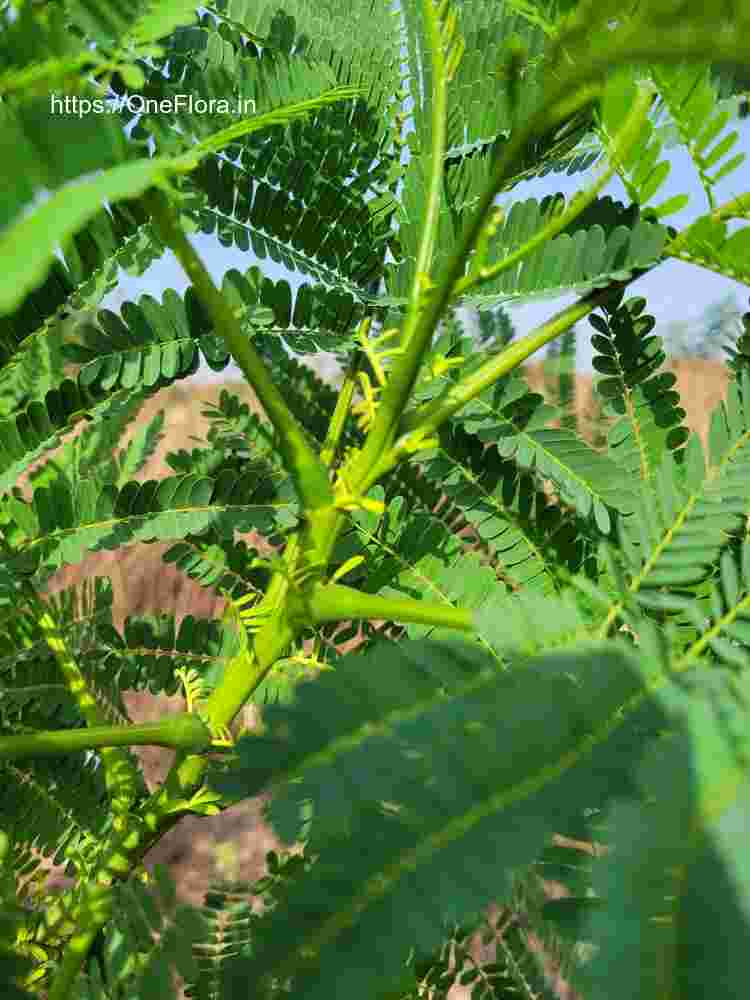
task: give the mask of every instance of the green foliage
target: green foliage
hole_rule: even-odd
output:
[[[596,391],[606,402],[604,413],[615,418],[608,435],[608,453],[630,478],[645,480],[652,478],[664,454],[668,451],[677,453],[689,435],[688,430],[680,425],[686,413],[679,406],[679,395],[672,390],[677,379],[672,373],[659,371],[666,357],[658,337],[649,336],[655,325],[655,320],[643,312],[646,304],[645,299],[635,298],[622,302],[619,295],[603,305],[604,317],[594,312],[589,317],[589,323],[598,332],[592,336],[592,345],[596,351],[593,360],[593,368],[607,377],[597,380]]]
[[[351,656],[314,683],[300,687],[294,709],[270,707],[264,712],[266,734],[240,742],[238,773],[226,781],[233,792],[239,783],[246,794],[284,777],[269,814],[287,843],[302,837],[321,858],[276,918],[284,923],[284,933],[276,932],[271,918],[258,939],[258,953],[246,967],[237,966],[236,979],[261,990],[264,976],[291,975],[307,995],[346,995],[356,980],[367,990],[388,988],[412,945],[422,957],[440,944],[443,916],[457,921],[510,891],[507,871],[532,863],[552,823],[564,826],[587,805],[597,807],[628,788],[633,744],[641,744],[661,721],[635,699],[634,712],[622,712],[621,723],[597,735],[597,721],[620,712],[638,691],[624,660],[585,651],[530,660],[519,673],[498,671],[492,658],[448,644],[413,642],[401,649],[374,651],[365,662]],[[601,762],[594,775],[587,761],[594,751]],[[372,962],[371,941],[380,942],[380,960]],[[541,705],[555,706],[537,727]],[[351,965],[341,968],[341,952],[351,955]],[[364,797],[355,793],[366,782]]]
[[[401,0],[305,0],[142,3],[14,0],[0,3],[0,726],[0,992],[13,1000],[169,1000],[179,982],[192,1000],[282,996],[441,999],[457,984],[483,1000],[555,1000],[572,985],[584,998],[740,996],[749,928],[746,882],[750,640],[750,377],[747,316],[726,349],[731,378],[704,442],[690,430],[644,299],[626,294],[638,277],[674,257],[748,284],[749,191],[717,204],[717,182],[742,166],[734,118],[747,91],[748,4],[733,0],[711,10],[696,0],[647,0],[626,10],[614,0]],[[291,850],[267,855],[267,874],[252,885],[228,874],[196,908],[182,903],[168,871],[147,872],[149,850],[186,815],[210,816],[263,792],[267,820]],[[56,590],[53,575],[97,552],[167,541],[163,560],[225,602],[220,618],[176,617],[174,607],[114,624],[112,583],[98,579]],[[217,372],[237,362],[263,412],[226,390],[205,407],[206,439],[167,455],[168,474],[148,480],[144,471],[164,432],[163,409],[122,443],[145,401],[206,365]],[[576,348],[590,324],[603,440],[585,441],[572,411]],[[709,206],[681,231],[663,222],[687,203],[684,191],[660,201],[674,143],[688,150]],[[102,309],[122,270],[140,277],[169,248],[190,284]],[[573,292],[577,300],[528,334],[516,332],[501,304]],[[188,234],[198,232],[249,256],[215,285]],[[127,708],[129,692],[183,696],[185,710],[136,726]],[[150,790],[132,748],[146,741],[178,750],[165,782]],[[522,181],[564,173],[582,180],[577,195],[516,193]],[[336,390],[291,356],[331,350],[344,368]],[[552,346],[543,393],[533,392],[518,369],[543,346]],[[53,96],[112,105],[54,114]],[[261,721],[239,733],[236,715],[254,701]],[[53,889],[48,867],[61,865],[70,885]],[[603,193],[617,173],[626,201]],[[151,102],[135,122],[134,97]]]
[[[728,159],[739,138],[737,131],[725,132],[725,128],[731,117],[730,109],[718,109],[716,95],[710,77],[710,72],[703,67],[660,67],[654,76],[663,100],[671,114],[682,141],[690,152],[712,208],[716,205],[712,189],[718,181],[738,168],[746,158],[745,153],[735,153]]]
[[[747,820],[747,727],[742,706],[747,704],[747,675],[716,669],[699,677],[690,690],[670,682],[658,696],[676,720],[674,733],[651,749],[638,771],[639,796],[633,801],[616,803],[607,819],[614,834],[617,863],[605,857],[594,865],[594,886],[608,904],[593,911],[582,927],[583,934],[597,945],[616,932],[618,951],[607,956],[602,948],[583,972],[588,996],[614,998],[625,995],[621,982],[629,967],[637,972],[631,980],[646,995],[657,995],[668,982],[680,996],[711,988],[729,996],[740,990],[743,972],[736,948],[748,941],[744,917],[748,888],[745,852],[739,842]],[[705,899],[711,913],[726,923],[723,934],[706,934]],[[722,789],[720,803],[715,800],[717,787]]]

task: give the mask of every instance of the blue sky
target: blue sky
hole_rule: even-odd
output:
[[[657,332],[664,334],[666,324],[684,320],[694,327],[700,327],[702,314],[710,304],[731,296],[743,312],[747,310],[750,291],[746,286],[696,266],[677,261],[668,261],[630,286],[630,293],[646,296],[649,310],[657,319]],[[103,306],[117,310],[121,303],[147,293],[160,299],[164,289],[170,287],[182,294],[189,283],[170,251],[139,279],[122,273],[119,287],[104,299]],[[695,168],[687,152],[680,148],[670,150],[671,172],[655,200],[660,203],[675,194],[686,193],[690,196],[689,205],[665,221],[680,228],[708,210],[708,205]],[[285,276],[294,289],[305,277],[288,271],[268,259],[259,263],[252,252],[222,247],[213,236],[197,234],[191,238],[216,282],[220,283],[224,273],[231,267],[243,271],[258,262],[268,276],[275,280]],[[512,192],[513,199],[539,198],[558,191],[568,196],[580,189],[601,167],[596,165],[591,172],[570,177],[563,174],[550,175],[518,185]],[[737,170],[719,183],[715,190],[719,204],[750,188],[750,118],[734,123],[741,137],[732,152],[744,151],[749,157]],[[555,299],[546,299],[511,307],[509,311],[519,336],[525,334],[576,298],[573,294]],[[582,371],[591,371],[590,325],[584,321],[577,326],[578,368]],[[232,365],[217,375],[204,366],[194,377],[200,381],[238,378],[239,371]],[[627,203],[621,183],[616,177],[603,192]]]
[[[657,321],[657,332],[670,322],[683,320],[698,326],[705,307],[732,294],[742,312],[747,311],[750,288],[700,267],[670,259],[630,285],[628,293],[642,295],[647,299],[647,308]],[[666,222],[680,229],[708,210],[707,200],[691,158],[683,147],[670,150],[671,173],[654,200],[658,203],[680,193],[687,193],[691,199],[685,209],[666,218]],[[737,170],[721,181],[715,188],[717,203],[722,203],[750,189],[750,118],[734,123],[739,139],[733,152],[746,152],[747,160]],[[525,333],[576,298],[571,295],[554,300],[526,304],[508,310],[520,335]],[[513,193],[519,197],[542,196],[558,190],[571,195],[582,186],[580,174],[573,177],[563,175],[549,176],[516,188]],[[584,371],[591,371],[590,325],[586,321],[577,326],[577,337],[579,368]],[[619,178],[615,178],[603,192],[627,203],[627,198]]]

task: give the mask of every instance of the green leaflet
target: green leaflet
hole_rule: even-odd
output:
[[[596,394],[604,401],[604,413],[615,420],[608,429],[608,456],[621,467],[632,481],[653,479],[665,452],[670,451],[679,459],[679,452],[689,436],[689,430],[681,424],[686,412],[679,406],[679,396],[673,389],[677,377],[671,372],[660,370],[666,358],[659,336],[649,336],[655,325],[654,318],[643,312],[646,303],[644,298],[631,298],[621,304],[621,296],[617,296],[603,307],[604,317],[594,313],[588,319],[596,331],[591,342],[596,351],[593,360],[594,369],[606,377],[596,380]]]
[[[668,245],[667,251],[679,259],[695,263],[739,281],[750,283],[750,265],[748,265],[748,249],[750,249],[750,226],[745,225],[730,232],[726,222],[709,216],[704,216],[696,221],[675,239],[673,248]]]
[[[114,466],[117,474],[112,477],[120,488],[133,478],[142,470],[154,453],[160,441],[163,437],[162,430],[165,418],[164,411],[160,410],[154,416],[149,423],[141,427],[117,456]]]
[[[273,128],[274,143],[270,144],[267,133],[237,135],[235,148],[242,152],[235,162],[207,155],[187,184],[197,192],[199,208],[188,211],[202,232],[216,233],[223,244],[252,249],[259,260],[279,260],[290,270],[303,272],[364,300],[372,300],[371,283],[382,271],[395,201],[387,185],[398,160],[383,116],[372,112],[379,99],[372,80],[367,81],[368,104],[360,100],[353,116],[349,105],[319,106],[310,118],[291,129]],[[248,19],[258,13],[229,8],[222,36],[226,41],[218,53],[216,32],[203,31],[205,51],[195,60],[185,60],[179,38],[167,47],[170,60],[185,65],[194,98],[208,101],[226,98],[227,92],[254,101],[256,115],[294,99],[312,98],[338,81],[345,85],[359,78],[363,70],[354,53],[337,54],[334,66],[324,39],[335,13],[311,35],[299,40],[304,49],[292,56],[285,47],[273,58],[257,59],[242,43]],[[205,139],[208,127],[206,115],[179,113],[180,134],[160,115],[146,114],[135,129],[138,138],[151,138],[162,155],[188,152],[193,138]],[[172,98],[186,89],[178,73],[174,79],[154,75],[150,82],[154,97]],[[372,22],[377,12],[371,8],[363,38],[372,43]],[[290,176],[286,166],[290,159],[300,162],[301,169]],[[353,174],[359,178],[355,189],[344,180]],[[228,113],[223,116],[229,126],[237,119]],[[385,21],[394,21],[391,12],[381,11]],[[280,190],[277,181],[283,173],[286,182]],[[347,22],[354,12],[346,8]]]
[[[747,154],[737,152],[738,132],[725,130],[731,116],[728,109],[720,109],[709,69],[702,66],[660,66],[653,69],[652,73],[661,95],[672,116],[675,127],[692,158],[707,196],[710,207],[714,208],[715,200],[713,187],[723,177],[727,176],[743,163]]]
[[[581,293],[627,276],[635,270],[651,266],[661,257],[667,234],[663,226],[639,217],[633,208],[625,210],[608,196],[597,200],[563,232],[526,256],[518,266],[505,271],[464,297],[465,304],[481,307],[535,297],[560,295],[567,291]],[[511,202],[503,224],[490,242],[489,262],[500,261],[524,244],[543,224],[552,210],[560,205],[560,196],[550,196],[540,203],[535,199]],[[387,279],[389,291],[394,296],[405,296],[414,261],[408,257]],[[456,244],[449,242],[444,252],[448,253]]]
[[[726,545],[717,560],[718,570],[713,577],[681,593],[662,592],[645,588],[636,594],[636,603],[648,611],[669,615],[670,623],[677,626],[678,632],[673,639],[680,644],[675,665],[680,671],[700,662],[706,665],[724,665],[743,671],[749,666],[748,641],[750,634],[750,543]],[[644,643],[658,648],[649,632],[653,626],[652,621],[641,626]],[[699,558],[706,552],[698,548],[695,553]]]
[[[690,438],[683,466],[679,467],[671,453],[666,452],[652,482],[643,485],[632,515],[622,526],[620,537],[624,565],[632,578],[627,589],[634,595],[646,588],[670,587],[676,589],[701,582],[709,576],[729,535],[737,532],[747,511],[748,462],[750,457],[750,407],[743,400],[750,400],[750,374],[743,372],[741,380],[744,396],[740,395],[737,382],[731,383],[727,399],[713,412],[709,440],[709,455],[705,456],[700,440],[695,434]]]
[[[5,397],[32,391],[37,398],[51,387],[51,381],[63,365],[63,338],[71,321],[67,317],[68,307],[83,310],[97,308],[104,295],[116,287],[120,267],[131,275],[140,275],[165,251],[138,200],[111,203],[108,211],[101,210],[62,247],[62,260],[56,256],[44,281],[30,293],[16,310],[0,318],[0,355],[8,362],[0,373],[0,394]],[[3,398],[3,411],[7,411],[8,401]]]
[[[20,101],[4,101],[0,109],[0,119],[4,132],[4,169],[10,179],[0,195],[0,226],[3,230],[17,223],[39,195],[41,188],[48,191],[62,190],[66,184],[122,164],[128,157],[127,140],[115,116],[76,115],[52,112],[50,98],[45,88],[42,95],[33,94]],[[99,96],[91,85],[83,84],[77,94],[84,100]],[[65,157],[58,155],[62,146],[68,151]],[[19,43],[22,52],[26,46]],[[28,52],[30,59],[36,54]]]
[[[196,980],[198,969],[192,949],[206,939],[209,931],[208,923],[199,912],[177,900],[174,880],[163,865],[155,865],[154,882],[147,887],[135,879],[115,888],[112,932],[106,935],[96,957],[89,962],[88,977],[80,982],[80,1000],[109,1000],[112,990],[125,993],[134,1000],[160,1000],[172,994],[173,975],[177,973],[189,982]]]
[[[389,133],[371,107],[360,100],[353,116],[347,103],[323,107],[291,129],[273,128],[274,143],[268,143],[268,132],[238,135],[235,148],[242,152],[233,161],[208,155],[187,182],[199,207],[188,210],[201,232],[216,233],[222,243],[246,251],[251,247],[258,260],[280,260],[287,269],[309,275],[363,301],[373,301],[372,282],[382,273],[386,249],[393,237],[390,220],[397,203],[388,187],[397,159]],[[208,73],[193,74],[190,82],[197,99],[219,100],[229,92],[256,102],[257,113],[288,101],[290,93],[300,99],[330,88],[337,78],[328,63],[302,58],[252,59],[243,49],[235,68],[212,64]],[[191,137],[204,138],[207,127],[206,116],[180,114],[181,136],[158,115],[146,115],[138,124],[138,135],[152,137],[160,153],[189,152]],[[184,91],[184,83],[159,77],[152,83],[159,96],[169,98]],[[301,169],[290,176],[286,166],[289,160],[300,161]],[[354,174],[359,179],[355,189],[345,181]],[[348,83],[341,67],[338,80]],[[334,175],[329,168],[333,160],[338,166]],[[286,178],[282,188],[277,187],[281,176]],[[231,115],[224,116],[230,126],[234,120]]]
[[[124,302],[119,314],[102,309],[72,334],[62,349],[64,360],[80,365],[77,378],[80,386],[94,391],[141,386],[150,388],[194,374],[202,356],[213,371],[221,371],[231,362],[229,352],[190,286],[182,297],[170,288],[163,293],[161,302],[149,295],[140,296],[136,302]],[[363,306],[348,294],[337,293],[320,285],[302,285],[294,294],[285,278],[275,282],[265,278],[255,265],[243,273],[231,268],[223,277],[221,291],[238,313],[246,331],[263,350],[279,352],[279,335],[283,335],[298,352],[311,352],[326,348],[343,348],[351,339],[351,329],[363,316]]]
[[[7,608],[0,619],[0,725],[4,733],[80,725],[81,717],[73,697],[64,683],[54,656],[41,631],[34,610],[14,596],[11,612]],[[99,577],[84,582],[79,588],[67,588],[48,598],[59,620],[66,622],[65,642],[76,657],[85,647],[105,651],[116,636],[112,623],[112,582]],[[85,667],[87,678],[106,717],[114,722],[126,718],[119,693],[116,689],[110,672],[99,670],[87,663]]]
[[[14,843],[14,864],[32,873],[41,861],[32,855],[32,846],[44,856],[68,864],[72,874],[75,866],[79,870],[92,860],[106,820],[108,801],[101,767],[97,770],[81,753],[76,759],[68,759],[66,768],[69,781],[59,782],[59,760],[29,759],[14,765],[13,761],[3,762],[0,784],[0,805],[4,817],[12,818],[13,823],[5,828],[11,830]]]
[[[358,587],[369,593],[392,597],[408,596],[462,608],[476,609],[498,589],[496,575],[490,566],[483,565],[477,553],[469,552],[441,518],[426,509],[405,494],[393,497],[387,505],[382,518],[370,512],[358,511],[353,516],[354,532],[343,535],[334,558],[343,560],[345,553],[362,551],[366,556],[367,574],[357,581]],[[411,637],[433,633],[435,626],[409,624],[406,630]],[[371,490],[371,498],[379,500],[385,497],[381,487]]]
[[[128,30],[128,36],[137,44],[152,42],[172,33],[176,27],[189,24],[195,20],[197,10],[191,0],[169,0],[165,2],[150,0],[145,9]]]
[[[178,666],[197,668],[203,681],[210,687],[218,685],[225,665],[240,651],[236,630],[217,619],[197,618],[191,614],[184,616],[178,628],[173,614],[127,616],[123,630],[107,661],[107,669],[111,672],[116,671],[119,685],[124,689],[148,691],[173,695],[181,688],[176,672]]]
[[[377,105],[401,88],[399,40],[399,14],[387,5],[369,0],[354,0],[344,8],[334,0],[285,0],[282,18],[278,17],[279,5],[273,0],[217,0],[214,6],[227,21],[245,34],[258,39],[285,56],[304,38],[304,53],[312,58],[331,63],[339,62],[341,77],[357,82],[366,82],[372,93],[372,102]]]
[[[635,204],[645,205],[653,199],[666,181],[672,165],[663,155],[663,137],[650,119],[643,123],[639,138],[623,162],[619,162],[618,173],[628,194]],[[597,132],[605,148],[611,154],[614,148],[613,138],[627,115],[630,107],[637,94],[637,87],[630,73],[623,71],[608,79],[597,122]],[[688,199],[686,195],[680,195],[652,209],[658,217],[672,213],[685,205]]]

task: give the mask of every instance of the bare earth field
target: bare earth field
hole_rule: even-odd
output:
[[[158,844],[147,860],[150,865],[158,861],[169,865],[178,883],[181,897],[199,903],[211,879],[227,873],[227,852],[235,854],[230,866],[242,880],[253,881],[263,873],[265,853],[277,844],[261,817],[262,799],[254,799],[215,818],[187,818]],[[119,552],[92,553],[83,564],[58,572],[51,589],[56,590],[89,576],[107,575],[112,579],[115,596],[115,623],[120,629],[126,615],[173,611],[180,620],[187,614],[214,617],[221,613],[223,601],[178,572],[173,565],[161,563],[161,555],[170,545],[139,545]],[[159,409],[165,409],[165,432],[156,452],[139,477],[144,480],[172,474],[164,459],[167,452],[199,446],[190,436],[203,440],[209,421],[200,414],[202,401],[218,399],[222,385],[175,386],[151,400],[144,407],[138,421],[148,421]],[[673,364],[688,426],[705,436],[710,413],[725,393],[726,369],[717,362],[686,360]],[[576,408],[582,431],[590,437],[597,410],[592,403],[592,376],[579,376],[576,385]],[[134,720],[146,720],[159,716],[171,701],[135,693],[127,698]],[[152,747],[141,752],[150,785],[166,774],[172,755],[170,751]],[[528,381],[537,392],[543,389],[544,376],[540,365],[527,368]],[[250,402],[254,399],[245,386],[239,383],[225,386]],[[174,698],[172,710],[182,708],[181,699]],[[455,991],[456,1000],[463,991]]]
[[[679,392],[682,406],[686,413],[685,422],[690,429],[698,432],[705,439],[709,423],[710,414],[725,394],[727,379],[727,367],[719,362],[693,359],[673,360],[670,367],[677,379],[675,389]],[[576,382],[576,411],[583,434],[590,433],[592,423],[596,416],[596,402],[593,398],[593,386],[594,378],[590,375],[578,375]],[[544,392],[544,374],[541,365],[537,364],[526,368],[527,381],[535,391]]]

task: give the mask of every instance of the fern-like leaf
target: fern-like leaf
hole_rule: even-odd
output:
[[[595,370],[605,376],[596,382],[595,391],[605,401],[604,414],[615,419],[608,432],[608,454],[629,476],[645,481],[652,478],[666,450],[678,454],[690,434],[682,424],[685,412],[679,405],[679,395],[672,390],[677,378],[672,373],[659,371],[666,358],[659,337],[649,336],[655,325],[654,318],[644,313],[645,300],[637,297],[621,303],[622,296],[618,295],[603,307],[604,316],[594,313],[589,316],[589,322],[597,332],[592,337],[591,342],[596,352],[592,363]]]

